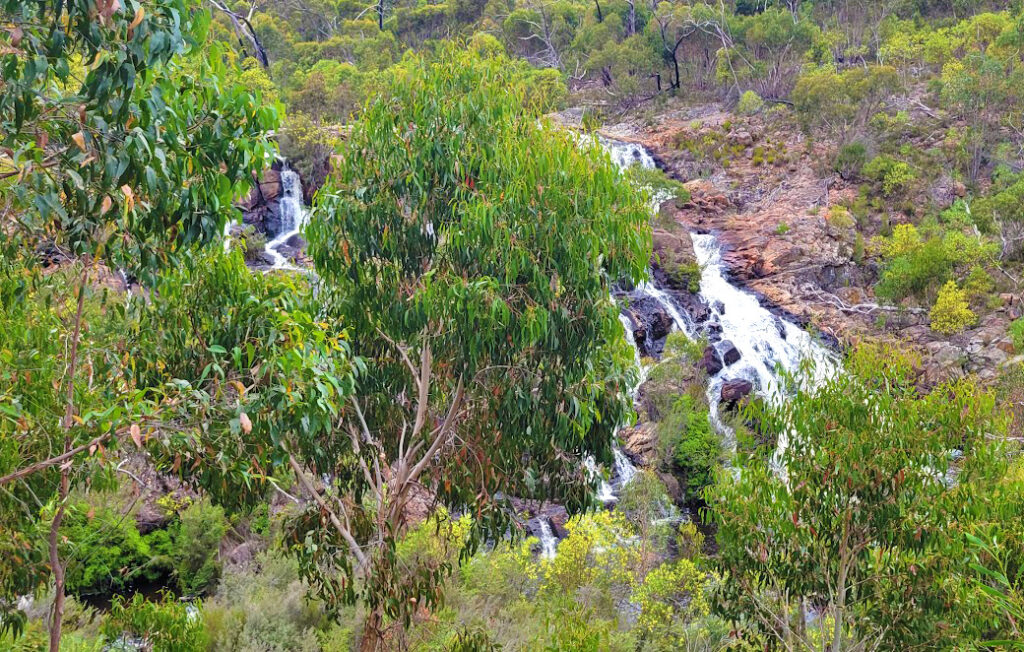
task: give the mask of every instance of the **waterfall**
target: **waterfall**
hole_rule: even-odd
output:
[[[637,473],[637,469],[621,449],[617,447],[613,449],[615,471],[618,478],[618,482],[620,487],[624,486],[630,482]]]
[[[546,518],[540,517],[538,521],[539,532],[538,537],[541,548],[541,556],[547,559],[551,559],[555,557],[557,548],[558,540],[553,532],[549,522]]]
[[[720,392],[724,383],[730,380],[742,379],[750,381],[758,392],[769,401],[782,401],[784,388],[780,385],[780,372],[796,373],[805,362],[811,362],[812,376],[805,380],[813,385],[822,381],[836,369],[835,355],[798,326],[774,315],[764,307],[754,295],[733,285],[727,280],[721,258],[721,248],[714,235],[706,234],[691,234],[697,260],[701,268],[700,294],[710,307],[712,318],[708,321],[721,327],[721,340],[731,342],[740,353],[740,361],[725,367],[708,381],[707,396],[711,407],[710,418],[715,428],[727,438],[727,445],[734,445],[733,433],[721,420],[719,414]],[[779,445],[786,445],[783,437]]]
[[[725,381],[741,378],[749,380],[758,392],[770,400],[781,400],[782,392],[779,369],[792,373],[807,359],[814,363],[813,383],[820,381],[835,370],[835,356],[800,327],[777,317],[763,307],[754,295],[731,284],[726,277],[716,236],[691,233],[697,261],[701,268],[700,295],[710,307],[712,318],[699,329],[665,289],[650,275],[651,280],[638,283],[633,294],[652,299],[671,317],[674,330],[682,331],[691,339],[707,332],[708,324],[718,324],[721,328],[721,340],[731,341],[741,355],[739,361],[725,368],[709,380],[707,391],[712,425],[725,437],[732,438],[732,433],[719,418],[720,390]],[[615,502],[622,490],[639,472],[619,446],[613,448],[614,462],[611,481],[600,480],[597,498],[606,505]],[[656,164],[652,156],[640,145],[613,141],[599,136],[598,141],[622,170],[634,165],[653,169]],[[555,555],[558,542],[545,518],[540,518],[538,526],[542,557],[550,558]],[[624,312],[619,315],[627,340],[634,349],[636,362],[642,381],[646,374],[633,333],[633,319]],[[687,517],[668,508],[659,522],[676,522]],[[590,474],[600,474],[592,457],[584,461]],[[663,197],[655,197],[651,212],[656,212]],[[782,436],[776,454],[786,445]]]
[[[299,174],[287,167],[287,163],[280,173],[282,193],[278,203],[281,221],[281,230],[274,239],[266,243],[265,250],[267,257],[272,261],[271,269],[296,269],[278,249],[295,236],[300,234],[307,221],[308,217],[303,201],[303,194]]]

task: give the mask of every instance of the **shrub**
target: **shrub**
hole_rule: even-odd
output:
[[[297,564],[294,560],[268,553],[259,556],[248,567],[235,567],[226,570],[214,596],[204,601],[203,620],[213,650],[294,650],[298,652],[312,652],[319,649],[318,635],[331,633],[333,638],[345,639],[344,631],[331,631],[321,603],[306,599],[307,588],[299,577]],[[354,614],[343,612],[337,616],[341,627],[355,624]]]
[[[208,642],[202,619],[193,617],[191,611],[202,606],[183,603],[166,594],[160,602],[148,601],[138,592],[128,603],[120,596],[115,596],[108,619],[103,626],[103,633],[113,641],[121,637],[144,638],[148,643],[147,649],[153,652],[192,652],[205,649]]]
[[[849,211],[846,207],[839,205],[830,207],[827,220],[829,224],[834,227],[840,229],[850,229],[854,227],[856,223]]]
[[[937,238],[932,238],[922,244],[919,240],[916,244],[900,240],[901,227],[907,225],[898,225],[893,238],[883,245],[885,252],[902,252],[889,260],[883,269],[876,291],[879,297],[891,300],[900,300],[909,296],[923,293],[931,287],[948,279],[952,271],[952,265],[941,240]]]
[[[201,501],[192,504],[180,514],[180,519],[174,528],[172,557],[179,587],[186,594],[199,594],[204,592],[220,577],[220,563],[218,557],[219,545],[227,530],[227,524],[223,509],[206,501]]]
[[[888,197],[904,191],[915,180],[915,175],[910,165],[904,162],[882,154],[865,164],[861,171],[862,175],[879,185],[884,195]]]
[[[977,322],[977,318],[974,312],[970,310],[967,298],[967,294],[956,285],[955,281],[949,280],[939,292],[937,299],[929,314],[932,330],[942,334],[951,335],[962,331]]]
[[[134,518],[120,514],[108,508],[95,508],[82,503],[70,511],[63,532],[68,541],[74,542],[68,553],[66,582],[68,590],[79,595],[99,595],[127,590],[133,583],[158,580],[169,572],[169,567],[152,554],[150,537],[143,537],[137,529]]]
[[[995,289],[995,283],[991,275],[987,272],[979,265],[974,265],[964,281],[964,290],[969,298],[975,300],[982,299]]]
[[[1021,317],[1011,322],[1009,329],[1009,333],[1012,339],[1014,347],[1018,352],[1024,352],[1024,317]]]
[[[257,231],[252,225],[246,225],[242,230],[239,237],[239,245],[242,250],[246,262],[252,263],[260,260],[264,252],[267,241],[265,234]]]
[[[696,294],[700,292],[701,269],[698,263],[695,262],[683,263],[664,269],[674,287],[684,287],[692,294]]]
[[[710,590],[717,578],[713,575],[701,570],[691,560],[681,559],[671,563],[666,563],[652,570],[633,593],[631,601],[639,607],[638,625],[643,635],[667,642],[674,638],[679,645],[681,637],[677,630],[689,622],[710,615],[711,607],[709,598]]]
[[[703,405],[698,405],[691,395],[682,395],[677,398],[670,411],[658,427],[661,443],[669,452],[675,467],[682,477],[684,490],[687,500],[699,500],[705,487],[711,484],[721,451],[718,437],[711,427],[708,417]]]
[[[867,160],[866,147],[861,142],[856,142],[844,146],[839,150],[834,161],[833,168],[842,178],[848,180],[854,178],[864,167]]]
[[[761,97],[754,90],[746,90],[741,96],[736,108],[737,113],[744,115],[752,115],[761,111],[763,107],[764,103]]]

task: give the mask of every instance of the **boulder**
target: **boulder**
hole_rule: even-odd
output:
[[[622,428],[619,432],[619,436],[624,452],[632,459],[639,461],[641,465],[647,466],[655,462],[657,458],[659,442],[656,425],[652,423],[642,423],[635,426]]]
[[[275,169],[265,170],[259,182],[258,187],[253,190],[259,192],[264,202],[269,202],[279,198],[282,193],[283,189],[281,180],[280,171]]]
[[[739,401],[750,394],[753,390],[753,385],[749,380],[743,379],[733,379],[727,381],[722,385],[720,393],[720,400],[725,406],[730,408],[735,406]]]
[[[673,319],[664,308],[659,308],[650,315],[650,323],[649,332],[651,337],[656,340],[666,337],[671,333],[673,325]]]
[[[725,366],[730,366],[741,360],[741,354],[732,342],[728,340],[724,340],[719,345],[723,362]]]
[[[719,373],[723,368],[723,363],[717,351],[714,346],[708,345],[704,351],[698,366],[704,369],[710,377]]]

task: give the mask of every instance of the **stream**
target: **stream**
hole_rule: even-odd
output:
[[[701,269],[699,298],[708,308],[708,317],[697,325],[669,288],[662,286],[654,274],[626,294],[630,304],[653,302],[672,319],[672,331],[683,331],[690,339],[706,337],[722,364],[722,369],[708,378],[707,392],[710,422],[722,438],[723,447],[730,450],[735,446],[734,432],[721,418],[722,389],[727,383],[748,382],[752,391],[770,401],[784,400],[782,375],[796,373],[806,361],[811,365],[810,382],[816,383],[836,369],[837,356],[799,326],[774,314],[762,305],[758,297],[730,282],[722,257],[721,246],[714,234],[691,233],[695,254]],[[601,481],[597,497],[605,504],[614,503],[638,470],[617,444],[614,449],[614,464],[608,481]],[[598,138],[613,162],[624,170],[635,164],[649,169],[657,167],[654,158],[641,145]],[[543,516],[538,526],[529,528],[541,541],[541,555],[553,558],[557,547],[557,540],[550,525]],[[642,383],[647,374],[634,333],[634,319],[624,307],[620,315],[627,340],[634,349]],[[655,196],[651,212],[656,212],[662,198]],[[587,467],[598,473],[591,459]],[[786,446],[782,437],[778,446]],[[665,518],[679,518],[668,513]]]

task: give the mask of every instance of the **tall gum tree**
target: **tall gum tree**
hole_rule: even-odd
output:
[[[582,462],[587,454],[608,461],[615,427],[628,416],[631,362],[610,290],[617,280],[637,281],[644,275],[651,247],[645,198],[625,181],[602,150],[546,123],[525,105],[521,86],[504,57],[484,59],[448,48],[435,60],[414,58],[398,71],[354,126],[327,185],[319,194],[308,232],[309,250],[321,280],[321,294],[330,317],[347,328],[353,354],[363,361],[356,388],[339,413],[338,426],[314,439],[279,433],[296,477],[315,495],[316,515],[293,533],[307,575],[329,597],[362,602],[367,609],[362,648],[382,650],[390,623],[407,624],[418,605],[435,605],[446,568],[408,568],[395,555],[395,545],[409,526],[413,496],[474,517],[464,545],[467,552],[487,538],[504,538],[514,526],[513,496],[557,500],[574,513],[592,504],[592,482]],[[342,459],[317,454],[336,445],[346,448]],[[333,478],[327,487],[312,479]]]

